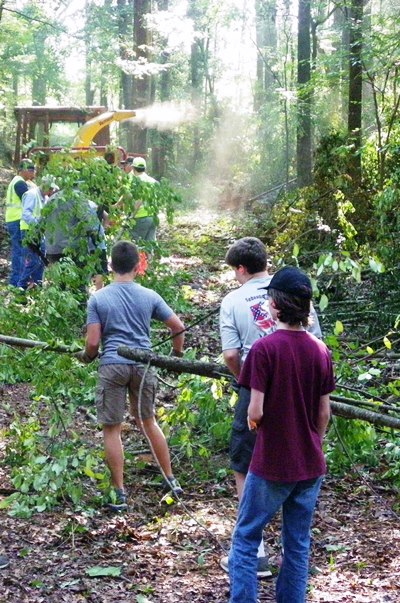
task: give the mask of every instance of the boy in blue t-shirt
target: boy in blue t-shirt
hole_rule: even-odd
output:
[[[116,493],[108,506],[116,512],[127,509],[127,498],[124,487],[124,456],[121,438],[121,426],[124,418],[127,393],[130,401],[130,410],[138,427],[143,431],[166,481],[166,486],[178,495],[182,494],[182,489],[172,472],[170,456],[166,439],[156,420],[155,413],[155,400],[157,385],[157,376],[151,371],[134,361],[118,355],[117,350],[120,345],[147,350],[151,350],[150,325],[152,318],[164,322],[171,332],[173,355],[181,356],[184,342],[184,325],[159,294],[134,282],[139,266],[139,253],[136,245],[128,241],[120,241],[114,245],[111,255],[111,265],[114,275],[114,282],[93,294],[88,303],[87,330],[85,349],[80,355],[81,360],[88,363],[96,359],[101,342],[102,349],[96,398],[98,422],[102,425],[106,460],[111,473],[111,481]]]
[[[282,506],[282,541],[284,552],[276,586],[277,603],[304,603],[306,594],[311,522],[326,465],[322,449],[322,442],[330,417],[329,394],[335,387],[331,357],[326,345],[305,330],[309,319],[312,288],[309,278],[297,268],[287,267],[275,273],[268,287],[270,312],[277,325],[277,331],[257,341],[252,347],[244,363],[239,380],[240,385],[252,389],[248,414],[249,428],[257,430],[257,438],[240,506],[229,559],[231,594],[230,603],[257,603],[257,549],[264,528]]]

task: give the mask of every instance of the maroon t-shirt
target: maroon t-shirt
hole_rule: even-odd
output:
[[[257,431],[257,438],[249,471],[262,478],[273,481],[291,482],[315,478],[326,473],[326,465],[319,434],[317,430],[317,422],[319,413],[320,397],[333,391],[335,387],[331,357],[328,349],[325,344],[306,331],[296,331],[281,329],[268,336],[257,341],[252,347],[244,363],[239,380],[240,385],[265,393],[262,421]]]

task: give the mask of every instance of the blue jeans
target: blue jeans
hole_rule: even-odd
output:
[[[18,286],[18,281],[21,273],[23,258],[23,251],[20,227],[20,221],[16,220],[18,221],[6,222],[6,227],[11,240],[11,272],[9,278],[9,284],[14,286]]]
[[[44,268],[44,264],[40,256],[28,247],[23,246],[23,258],[21,271],[17,286],[26,289],[30,281],[37,284],[41,284],[43,280]],[[45,251],[44,241],[42,242],[40,246],[40,250],[44,255]],[[21,239],[24,239],[26,231],[21,231]]]
[[[229,570],[231,586],[231,594],[230,603],[257,603],[257,551],[265,525],[269,523],[282,506],[282,543],[284,551],[282,563],[276,585],[276,599],[278,603],[304,603],[306,596],[310,542],[310,531],[314,509],[323,478],[288,483],[268,481],[248,472],[246,480],[229,557]]]

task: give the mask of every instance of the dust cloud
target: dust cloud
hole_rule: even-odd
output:
[[[135,109],[136,115],[134,122],[145,128],[152,128],[161,131],[173,130],[182,125],[195,122],[198,117],[198,113],[192,104],[181,102],[162,102],[160,103],[155,103],[151,106],[138,109]]]

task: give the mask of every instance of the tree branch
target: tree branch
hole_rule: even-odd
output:
[[[178,373],[189,373],[216,379],[227,378],[232,376],[229,370],[224,366],[216,363],[202,362],[158,355],[150,351],[135,349],[130,348],[126,346],[119,346],[117,350],[118,354],[126,358],[142,363],[150,362],[154,366]],[[346,403],[331,401],[332,413],[336,415],[351,419],[356,419],[369,422],[375,425],[379,425],[400,430],[400,418],[398,418],[359,408]]]

